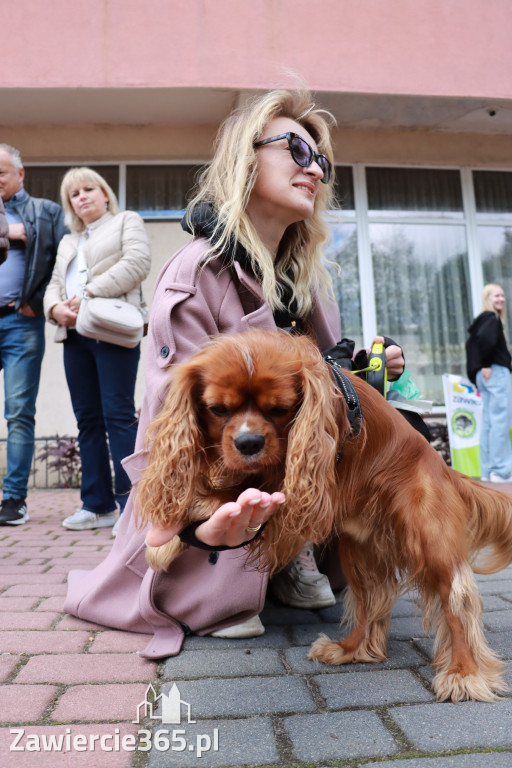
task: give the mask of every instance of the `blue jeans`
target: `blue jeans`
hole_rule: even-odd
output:
[[[81,497],[83,507],[95,513],[107,513],[116,510],[116,500],[123,511],[131,487],[129,479],[121,465],[121,460],[132,453],[134,449],[137,427],[134,404],[135,381],[140,353],[140,346],[130,349],[84,337],[73,330],[68,330],[68,337],[64,343],[64,368],[79,432],[78,436],[82,468]],[[114,467],[114,490],[112,486],[109,451]]]
[[[489,477],[490,472],[494,472],[505,478],[510,476],[512,468],[512,450],[510,434],[511,420],[511,405],[512,391],[510,370],[502,366],[492,365],[490,378],[486,383],[480,370],[476,376],[476,383],[482,397],[483,406],[482,423],[480,442],[480,461],[482,477]]]
[[[5,394],[4,415],[7,422],[8,433],[7,442],[7,473],[3,480],[3,498],[26,498],[28,489],[28,482],[34,450],[35,414],[41,367],[45,344],[44,327],[45,319],[26,317],[18,312],[0,318],[0,367],[4,372],[4,388]]]

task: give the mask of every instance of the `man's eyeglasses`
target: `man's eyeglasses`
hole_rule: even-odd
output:
[[[309,167],[315,160],[322,171],[323,175],[321,181],[326,184],[329,183],[332,172],[332,166],[329,160],[324,154],[320,154],[314,151],[310,145],[300,136],[293,132],[287,132],[274,137],[259,141],[254,143],[253,147],[257,148],[279,140],[286,139],[288,143],[288,147],[295,163],[301,167]]]

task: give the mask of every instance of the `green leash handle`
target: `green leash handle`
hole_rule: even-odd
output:
[[[372,346],[368,362],[367,377],[367,382],[376,389],[386,398],[387,392],[387,380],[386,357],[383,342],[375,342]]]

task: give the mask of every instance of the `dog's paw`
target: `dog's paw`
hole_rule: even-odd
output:
[[[504,682],[498,678],[491,681],[487,680],[481,675],[461,675],[460,673],[440,672],[435,677],[432,684],[436,696],[439,701],[450,701],[457,702],[471,700],[489,702],[493,702],[499,699],[499,694],[507,692],[508,688]]]
[[[307,655],[308,658],[331,665],[338,665],[350,662],[354,655],[346,652],[341,642],[333,641],[326,636],[322,634],[312,645]]]
[[[153,570],[161,569],[166,570],[175,558],[188,547],[179,538],[178,536],[174,536],[170,541],[158,547],[146,546],[146,561]]]

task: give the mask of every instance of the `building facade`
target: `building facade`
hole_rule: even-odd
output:
[[[70,165],[91,165],[104,174],[117,192],[121,206],[142,212],[152,241],[154,265],[144,291],[149,301],[155,276],[170,255],[188,238],[178,224],[197,168],[211,157],[213,140],[219,124],[235,105],[271,87],[306,85],[338,121],[334,134],[340,209],[330,214],[332,236],[325,257],[340,266],[332,272],[346,335],[367,346],[377,331],[393,336],[404,346],[407,366],[424,396],[442,407],[442,372],[464,373],[466,329],[481,307],[481,290],[486,281],[501,283],[512,306],[512,23],[509,0],[171,0],[92,0],[86,5],[55,0],[50,4],[20,0],[3,9],[6,34],[0,96],[0,140],[19,147],[27,168],[26,186],[30,194],[56,198],[61,176]],[[37,413],[37,434],[74,434],[75,429],[61,362],[62,350],[52,342],[53,328],[49,328]],[[144,387],[142,362],[136,396],[140,404]]]

